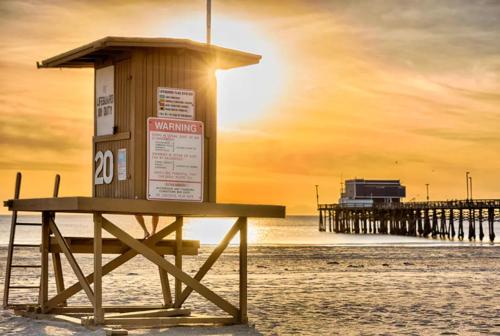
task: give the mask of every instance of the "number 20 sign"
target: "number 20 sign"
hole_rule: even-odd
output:
[[[94,185],[109,184],[113,181],[113,154],[111,150],[107,150],[103,153],[102,151],[98,151],[95,156],[94,161],[95,159],[95,165],[96,169],[95,170],[94,181]]]

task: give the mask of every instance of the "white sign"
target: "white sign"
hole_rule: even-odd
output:
[[[112,183],[113,177],[113,172],[114,168],[113,163],[113,153],[109,150],[107,150],[103,153],[102,151],[98,151],[95,156],[94,161],[95,159],[95,167],[94,183],[95,185],[108,184]]]
[[[96,136],[113,134],[114,122],[114,66],[109,66],[101,69],[96,69],[95,78],[96,120]]]
[[[148,122],[148,142],[147,199],[152,200],[203,201],[203,143],[204,139],[203,122],[195,121],[149,117]]]
[[[118,180],[120,181],[127,180],[126,160],[126,148],[120,148],[122,149],[118,149],[118,159],[117,166]]]
[[[157,116],[162,117],[180,119],[185,119],[194,120],[195,114],[195,93],[193,90],[161,87],[158,87],[157,92]]]

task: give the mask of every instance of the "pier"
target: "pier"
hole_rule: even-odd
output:
[[[319,231],[326,232],[361,234],[385,234],[420,237],[428,237],[453,240],[456,236],[459,240],[465,239],[482,241],[485,237],[493,243],[495,239],[494,224],[500,220],[500,199],[480,199],[476,200],[462,200],[392,203],[377,203],[366,205],[318,204],[319,220]],[[464,228],[468,228],[466,238]]]

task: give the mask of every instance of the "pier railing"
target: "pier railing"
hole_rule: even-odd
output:
[[[362,233],[403,235],[454,239],[456,235],[460,240],[464,238],[464,223],[468,228],[468,240],[475,240],[477,236],[482,241],[486,235],[483,224],[488,224],[488,235],[491,242],[495,240],[494,226],[496,222],[500,221],[500,199],[470,199],[466,200],[456,200],[421,202],[389,203],[381,203],[368,206],[364,204],[318,204],[319,220],[319,231],[326,231],[342,233]],[[458,224],[457,231],[454,226]]]
[[[473,200],[457,200],[435,201],[408,202],[396,203],[376,203],[372,205],[359,204],[361,205],[339,204],[334,203],[330,204],[318,204],[318,210],[336,209],[340,208],[359,209],[414,209],[418,208],[423,209],[431,209],[452,208],[456,209],[465,208],[500,208],[500,199],[475,199]]]

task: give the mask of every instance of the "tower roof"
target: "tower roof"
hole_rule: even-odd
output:
[[[218,69],[229,69],[259,63],[261,56],[254,54],[193,41],[186,39],[164,38],[122,37],[111,37],[103,38],[47,59],[37,63],[38,67],[43,68],[63,68],[61,67],[76,68],[93,67],[99,61],[105,58],[123,53],[125,51],[138,48],[158,48],[181,49],[190,50],[213,57],[215,62],[214,66]]]

